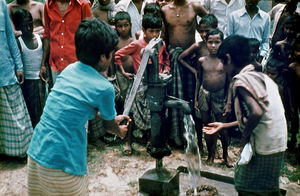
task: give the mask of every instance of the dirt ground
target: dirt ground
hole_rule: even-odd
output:
[[[122,147],[123,143],[119,141],[104,144],[106,146],[98,147],[91,145],[88,146],[89,187],[90,195],[109,196],[123,196],[140,195],[139,190],[138,179],[147,169],[154,168],[155,164],[155,160],[146,152],[146,146],[140,143],[133,143],[134,152],[131,156],[127,156],[122,153]],[[27,175],[26,160],[11,158],[4,156],[0,156],[0,195],[27,195]],[[176,169],[180,166],[186,166],[184,151],[182,150],[173,150],[171,155],[163,159],[164,166],[168,169]],[[234,168],[225,168],[220,159],[216,159],[214,165],[207,165],[205,161],[206,157],[206,153],[202,153],[202,169],[227,176],[233,177]],[[233,161],[237,162],[239,148],[237,144],[230,147],[229,154]],[[183,189],[187,189],[189,184],[189,178],[185,176],[184,181],[185,187],[180,186],[181,190],[181,195],[185,195]],[[288,170],[294,171],[296,169],[288,164]],[[300,189],[296,186],[296,192],[299,191],[296,195],[300,194]],[[233,190],[232,194],[223,194],[226,195],[236,195]],[[292,183],[290,182],[286,182],[287,185]],[[179,180],[183,180],[181,176]],[[233,185],[231,188],[234,190]]]

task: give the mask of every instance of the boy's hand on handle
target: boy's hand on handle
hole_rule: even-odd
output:
[[[210,135],[214,134],[218,132],[224,128],[224,124],[221,122],[215,122],[213,123],[209,123],[208,126],[203,127],[203,129],[202,129],[204,133]]]
[[[16,74],[19,84],[23,84],[24,80],[24,72],[17,71]]]
[[[131,121],[131,120],[128,116],[124,115],[119,115],[115,117],[115,120],[119,127],[119,131],[120,129],[119,133],[116,133],[116,135],[120,137],[122,139],[124,139],[126,135],[128,130],[128,126]],[[123,122],[127,122],[125,124],[121,123]]]
[[[44,67],[46,66],[42,64],[41,66],[39,75],[42,80],[42,81],[47,82],[48,82],[47,71],[46,67]]]

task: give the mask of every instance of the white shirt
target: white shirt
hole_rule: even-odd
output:
[[[260,43],[260,56],[267,57],[269,50],[269,45],[270,23],[270,19],[269,15],[265,12],[258,8],[258,10],[257,15],[256,13],[252,19],[251,19],[244,6],[242,9],[235,11],[228,16],[228,21],[227,28],[225,34],[226,37],[230,35],[240,35],[249,38],[256,38]]]
[[[244,7],[245,5],[245,1],[243,0],[230,0],[229,4],[224,0],[202,0],[201,3],[203,7],[209,11],[209,13],[214,14],[218,20],[218,27],[221,31],[225,33],[226,29],[228,15],[234,11],[238,10]]]

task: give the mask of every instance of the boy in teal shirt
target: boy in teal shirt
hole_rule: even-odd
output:
[[[103,22],[96,19],[85,19],[79,26],[75,34],[76,55],[79,61],[70,65],[59,75],[55,84],[48,98],[40,121],[35,128],[34,132],[28,152],[28,191],[29,195],[35,194],[42,195],[46,194],[53,195],[61,193],[70,193],[73,195],[88,195],[87,166],[87,134],[84,126],[88,119],[92,119],[98,111],[103,119],[105,129],[112,133],[117,135],[123,139],[126,135],[128,123],[120,126],[120,122],[124,120],[130,121],[129,117],[124,115],[116,116],[116,112],[114,102],[115,91],[113,85],[106,79],[107,75],[107,70],[111,61],[113,52],[118,42],[118,37],[113,29]]]

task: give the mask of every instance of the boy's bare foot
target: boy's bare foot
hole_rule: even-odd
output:
[[[211,164],[214,163],[214,158],[212,157],[208,157],[207,161],[206,159],[207,163]]]
[[[218,159],[222,159],[222,157],[219,151],[217,149],[215,153],[215,158]]]
[[[227,166],[225,167],[232,168],[233,166],[233,162],[228,156],[226,159],[225,158],[223,163]]]
[[[124,151],[125,155],[131,155],[132,153],[132,149],[131,145],[127,144],[125,144],[123,148],[123,153]]]

